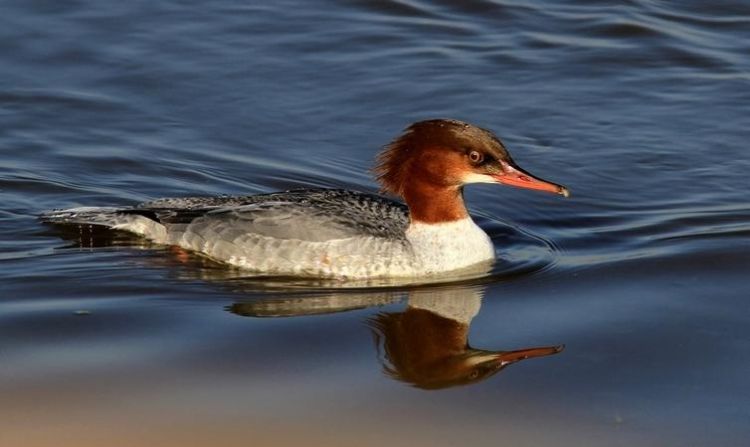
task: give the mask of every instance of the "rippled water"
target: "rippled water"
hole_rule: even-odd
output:
[[[507,1],[436,2],[367,0],[344,2],[96,2],[16,1],[0,6],[0,445],[91,445],[466,445],[561,446],[565,445],[744,446],[750,441],[750,310],[747,301],[750,278],[750,155],[750,7],[746,2],[713,1],[541,2]],[[496,130],[524,168],[572,189],[569,199],[486,185],[467,188],[467,203],[480,225],[490,233],[502,258],[489,277],[430,286],[346,288],[281,278],[246,278],[226,268],[124,234],[44,227],[36,218],[44,210],[81,205],[123,205],[164,196],[243,194],[313,186],[376,190],[368,171],[378,149],[411,121],[450,116]],[[469,367],[458,360],[505,351],[561,345],[562,352],[497,369]]]

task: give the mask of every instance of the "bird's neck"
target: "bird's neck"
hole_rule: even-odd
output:
[[[453,222],[468,218],[469,216],[464,203],[461,187],[450,187],[434,185],[425,182],[413,181],[404,189],[403,196],[405,201],[409,207],[411,222],[432,224]]]

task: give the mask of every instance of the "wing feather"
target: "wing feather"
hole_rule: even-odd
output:
[[[359,236],[370,236],[401,239],[408,224],[408,210],[404,205],[375,195],[344,190],[299,190],[264,195],[204,198],[162,199],[142,204],[136,208],[164,225],[177,231],[186,231],[203,233],[212,228],[231,228],[235,234],[248,233],[279,239],[294,239],[315,242]]]

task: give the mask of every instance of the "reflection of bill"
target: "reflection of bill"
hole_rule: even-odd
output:
[[[475,287],[417,289],[408,292],[406,310],[399,312],[382,312],[369,319],[368,324],[374,332],[378,345],[382,347],[384,372],[389,376],[423,389],[436,389],[478,382],[491,376],[511,364],[525,359],[550,355],[562,351],[563,346],[540,347],[509,351],[491,351],[472,348],[468,343],[468,334],[471,321],[480,310],[483,289]],[[312,297],[281,298],[257,300],[249,302],[236,303],[229,309],[234,313],[245,316],[262,317],[285,317],[338,312],[399,302],[403,297],[403,293],[375,293],[359,295],[340,294]]]

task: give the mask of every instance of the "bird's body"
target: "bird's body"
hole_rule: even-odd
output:
[[[157,243],[178,246],[238,267],[265,274],[333,278],[421,277],[461,269],[494,259],[494,248],[488,236],[472,221],[463,204],[462,187],[465,183],[486,182],[505,176],[523,176],[532,188],[567,194],[565,188],[536,179],[516,170],[502,144],[489,132],[458,121],[434,120],[415,124],[386,148],[377,169],[385,190],[404,197],[407,205],[376,195],[337,189],[311,189],[259,195],[160,199],[128,208],[91,207],[52,211],[42,216],[47,222],[99,225],[139,234]],[[473,159],[479,151],[482,164],[485,157],[506,164],[499,167],[485,166]],[[466,144],[450,149],[451,137]],[[426,142],[415,137],[426,137]]]

